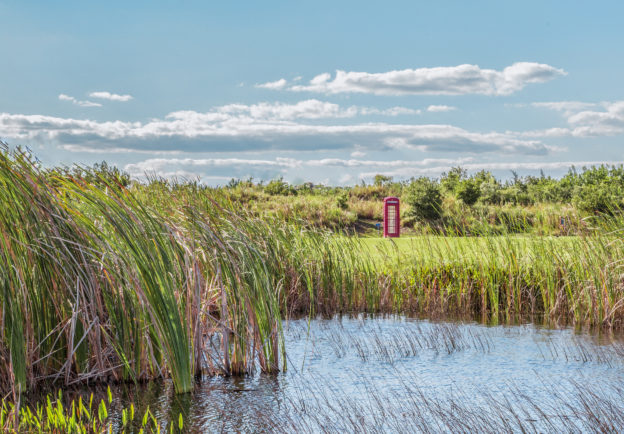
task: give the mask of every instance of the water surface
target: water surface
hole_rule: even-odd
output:
[[[153,383],[146,387],[117,389],[123,401],[132,399],[141,406],[149,405],[163,420],[184,413],[187,429],[200,432],[348,432],[365,430],[369,432],[460,431],[590,431],[619,430],[624,427],[624,347],[619,339],[576,332],[571,329],[554,330],[529,324],[510,326],[488,326],[475,323],[434,322],[397,316],[372,318],[361,316],[349,318],[291,320],[285,323],[288,371],[275,375],[257,374],[247,378],[207,378],[200,381],[192,394],[175,396],[170,383]]]

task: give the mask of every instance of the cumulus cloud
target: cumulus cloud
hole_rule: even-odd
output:
[[[459,163],[463,169],[472,172],[482,170],[496,171],[521,170],[537,171],[540,170],[565,170],[573,167],[587,167],[605,165],[619,165],[624,164],[624,161],[608,161],[566,161],[544,162],[511,162],[467,163]],[[436,176],[449,171],[458,164],[451,164],[449,165],[443,165],[424,167],[419,165],[402,167],[390,170],[364,172],[360,173],[360,177],[366,179],[374,177],[377,174],[402,178],[420,175]]]
[[[420,114],[420,110],[397,106],[386,109],[381,109],[370,107],[353,106],[343,107],[334,103],[326,102],[315,99],[308,99],[293,104],[276,102],[271,103],[267,102],[263,102],[255,104],[231,104],[218,107],[212,112],[206,113],[207,116],[211,118],[216,113],[228,115],[245,116],[259,120],[282,120],[305,119],[342,118],[350,118],[361,115],[375,115],[388,116],[411,115]],[[175,112],[173,115],[177,113],[184,113],[188,114],[192,112]]]
[[[601,111],[589,110],[581,111],[577,113],[570,115],[567,120],[572,127],[575,135],[587,136],[604,135],[614,135],[624,133],[624,101],[609,103],[604,103],[605,110]]]
[[[568,124],[568,127],[559,127],[520,133],[519,136],[536,138],[541,137],[561,137],[568,136],[573,137],[612,136],[624,133],[624,101],[594,103],[572,102],[533,103],[532,105],[562,112]]]
[[[254,87],[274,90],[279,90],[284,89],[287,85],[287,80],[282,78],[276,81],[259,84],[255,84],[257,85]]]
[[[171,113],[163,119],[153,119],[145,123],[139,122],[110,121],[105,122],[38,115],[0,113],[0,133],[3,137],[32,142],[54,142],[61,145],[75,145],[110,152],[114,149],[130,149],[138,151],[171,151],[182,150],[190,152],[215,151],[244,151],[287,150],[304,151],[351,149],[357,144],[360,150],[383,150],[396,149],[430,151],[479,153],[486,152],[506,152],[544,155],[553,149],[537,140],[520,138],[510,134],[494,132],[483,133],[470,131],[450,125],[432,125],[376,123],[350,123],[339,125],[322,124],[278,119],[260,119],[217,111],[202,113],[188,111]]]
[[[393,149],[468,153],[505,152],[544,155],[555,149],[532,137],[510,132],[474,132],[451,125],[352,121],[337,123],[337,119],[350,119],[356,116],[414,114],[419,111],[401,107],[382,109],[355,106],[345,107],[332,103],[311,99],[292,104],[279,103],[233,104],[216,107],[209,112],[179,111],[170,113],[163,118],[155,118],[145,122],[110,121],[100,122],[94,120],[65,118],[49,116],[0,113],[0,137],[34,144],[49,143],[84,152],[206,152],[288,150],[299,151],[339,150],[362,152],[373,150],[383,151]],[[321,120],[330,119],[330,123]]]
[[[342,108],[337,104],[321,101],[314,99],[309,99],[292,104],[282,103],[270,103],[264,102],[250,105],[242,104],[231,104],[215,108],[217,112],[229,115],[238,115],[248,116],[255,119],[290,120],[295,119],[347,118],[357,116],[361,109],[354,106],[346,108]]]
[[[58,99],[62,101],[68,101],[76,105],[83,107],[99,107],[103,106],[99,103],[90,101],[85,101],[77,100],[75,97],[64,94],[58,94]]]
[[[378,173],[402,179],[418,176],[438,176],[458,165],[471,172],[480,170],[503,171],[515,170],[519,171],[556,170],[563,170],[573,167],[585,167],[602,165],[623,164],[623,161],[564,161],[542,162],[477,162],[472,158],[434,158],[407,160],[366,160],[331,158],[308,160],[289,158],[261,159],[229,158],[153,158],[127,165],[123,168],[134,177],[139,179],[152,175],[170,178],[200,178],[203,182],[221,183],[232,178],[243,178],[251,176],[261,179],[270,179],[281,174],[287,178],[300,178],[302,170],[312,169],[312,173],[334,173],[338,182],[342,184],[349,182],[356,178],[363,179],[371,179]],[[317,182],[321,179],[312,178],[311,180]],[[322,171],[316,170],[320,168],[326,169]]]
[[[413,115],[420,115],[422,112],[418,109],[414,109],[403,107],[398,106],[385,109],[380,109],[368,107],[360,107],[358,111],[363,115],[375,115],[390,116]]]
[[[131,95],[127,94],[122,95],[108,92],[109,91],[96,91],[89,94],[90,97],[95,98],[113,101],[122,102],[126,102],[132,100],[133,98]]]
[[[308,160],[301,163],[308,166],[317,167],[340,167],[351,168],[368,167],[387,168],[410,167],[408,168],[429,166],[434,164],[461,165],[466,164],[474,159],[468,156],[468,158],[450,159],[436,159],[430,158],[419,160],[371,160],[349,159],[329,158],[313,160]]]
[[[166,178],[184,178],[188,179],[199,178],[205,182],[222,183],[219,181],[227,181],[232,178],[244,178],[252,176],[267,179],[273,178],[278,173],[284,173],[289,169],[300,167],[304,161],[288,158],[277,158],[273,160],[259,159],[225,158],[205,158],[201,159],[185,158],[153,158],[140,162],[125,165],[124,170],[134,177],[140,179],[154,175]]]
[[[575,112],[595,107],[599,104],[593,103],[582,102],[576,101],[559,101],[557,102],[535,102],[531,104],[531,106],[541,108],[568,113]]]
[[[306,84],[290,84],[283,78],[277,81],[261,84],[258,87],[276,90],[288,90],[298,92],[312,92],[328,94],[351,93],[359,93],[381,95],[417,95],[421,94],[448,95],[478,94],[489,95],[508,95],[523,89],[527,84],[542,83],[567,74],[564,70],[549,65],[532,62],[517,62],[501,70],[487,69],[480,68],[478,65],[464,64],[456,66],[397,70],[379,73],[360,72],[337,70],[334,77],[328,72],[316,76]]]
[[[434,164],[444,164],[457,165],[471,161],[471,158],[457,159],[427,159],[411,161],[403,160],[384,161],[329,158],[313,160],[307,160],[280,157],[273,159],[215,158],[151,158],[137,163],[127,164],[123,169],[136,178],[140,178],[154,174],[158,176],[168,177],[205,178],[206,176],[215,178],[215,173],[221,172],[228,173],[230,177],[222,176],[228,179],[252,174],[263,179],[268,179],[273,177],[278,173],[286,174],[290,169],[299,171],[303,168],[339,168],[346,169],[369,168],[376,168],[380,169],[425,167]],[[343,178],[351,180],[352,174],[343,174]],[[343,183],[347,181],[339,181]]]
[[[456,110],[457,108],[453,106],[443,105],[430,105],[426,108],[428,112],[447,112]]]

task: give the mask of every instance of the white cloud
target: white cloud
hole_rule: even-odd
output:
[[[603,103],[605,111],[594,111],[588,110],[575,113],[568,117],[567,121],[574,129],[575,135],[589,136],[600,135],[614,135],[624,133],[624,101],[609,103]]]
[[[206,159],[178,158],[153,158],[137,163],[129,164],[125,166],[125,170],[134,175],[142,174],[148,172],[161,172],[165,169],[173,166],[196,167],[238,167],[242,165],[247,166],[267,167],[278,168],[293,168],[301,165],[302,161],[289,158],[278,158],[271,160],[228,158],[218,159],[210,158]]]
[[[555,170],[564,170],[573,166],[582,167],[623,164],[624,161],[565,161],[543,162],[475,162],[473,158],[458,158],[452,159],[434,158],[415,160],[363,160],[330,158],[315,160],[308,160],[289,158],[261,159],[229,158],[152,158],[137,163],[127,164],[124,168],[131,176],[141,179],[147,176],[154,175],[170,178],[174,177],[191,179],[198,178],[205,182],[222,183],[232,178],[244,178],[252,176],[258,179],[271,179],[281,174],[288,179],[301,178],[302,170],[320,168],[327,169],[323,171],[313,170],[312,173],[326,175],[328,170],[335,169],[336,180],[341,184],[346,184],[356,178],[370,179],[378,173],[402,179],[418,176],[438,176],[454,167],[460,166],[470,172],[481,170],[502,171],[516,170],[520,171]],[[305,178],[314,182],[319,182],[320,178]],[[366,169],[367,171],[357,173],[357,169]],[[328,179],[323,179],[324,183],[329,183]]]
[[[218,107],[209,112],[181,111],[169,113],[164,119],[153,119],[147,122],[131,122],[119,121],[99,122],[91,120],[64,118],[40,115],[0,114],[0,133],[4,138],[25,141],[35,144],[52,142],[62,146],[78,146],[82,148],[110,152],[120,150],[167,152],[178,151],[197,152],[291,150],[295,151],[346,150],[356,147],[357,151],[398,149],[426,151],[478,153],[491,152],[506,152],[544,155],[554,149],[533,138],[523,138],[518,133],[474,132],[450,125],[422,125],[410,123],[354,122],[340,124],[318,122],[322,118],[349,118],[359,114],[370,113],[370,109],[355,106],[344,108],[334,104],[311,99],[296,104],[266,103],[251,105],[230,105]]]
[[[264,83],[262,84],[256,84],[255,87],[273,90],[279,90],[284,89],[287,85],[287,80],[286,80],[282,78],[276,81]]]
[[[108,92],[109,91],[96,91],[89,94],[90,97],[95,98],[113,101],[126,102],[131,100],[134,98],[130,95],[126,94],[122,95]]]
[[[264,179],[272,179],[278,172],[283,174],[289,169],[293,169],[301,166],[303,161],[289,158],[277,158],[272,160],[230,158],[209,158],[203,159],[181,158],[153,158],[137,163],[127,164],[123,169],[133,177],[140,179],[154,175],[166,178],[183,178],[188,179],[199,178],[205,182],[210,181],[218,183],[235,178],[246,178],[252,176]]]
[[[337,70],[333,80],[330,73],[321,73],[304,85],[298,84],[289,85],[285,79],[258,85],[264,88],[278,90],[286,89],[298,92],[314,92],[327,94],[350,93],[360,93],[382,95],[412,95],[425,94],[448,95],[476,94],[493,95],[508,95],[520,90],[530,83],[542,83],[567,74],[564,70],[549,65],[532,62],[517,62],[501,70],[483,69],[476,65],[465,64],[456,66],[397,70],[379,73],[358,72]]]
[[[426,108],[428,112],[447,112],[456,110],[457,108],[453,106],[443,105],[430,105]]]
[[[568,102],[536,103],[532,104],[537,107],[542,107],[562,112],[569,126],[567,127],[559,127],[542,130],[530,131],[519,133],[518,136],[525,137],[562,137],[567,136],[576,137],[609,136],[619,135],[624,133],[624,101],[617,101],[615,102],[605,102],[598,104],[594,103]],[[601,106],[604,110],[589,110]]]
[[[366,155],[366,153],[361,151],[354,151],[350,153],[350,156],[354,158],[358,158],[362,157]]]
[[[368,107],[359,107],[359,113],[363,115],[375,115],[390,116],[413,115],[421,115],[421,110],[417,109],[413,109],[404,107],[397,106],[386,109],[380,109]]]
[[[353,181],[353,176],[349,174],[343,174],[339,179],[339,184],[343,185],[347,185],[349,183]]]
[[[325,159],[305,161],[304,165],[315,167],[345,167],[349,168],[362,167],[392,168],[403,167],[421,167],[436,164],[462,165],[468,163],[474,159],[470,158],[444,159],[433,159],[429,158],[420,160],[367,160],[351,159],[327,158]]]
[[[346,108],[342,108],[337,104],[321,101],[314,99],[309,99],[292,104],[282,103],[269,103],[265,102],[251,105],[239,104],[233,104],[217,107],[215,111],[231,115],[238,115],[248,116],[254,119],[279,120],[306,119],[337,118],[347,118],[356,116],[361,110],[354,106]]]
[[[64,94],[59,94],[58,99],[62,101],[68,101],[76,105],[83,107],[101,107],[102,105],[98,103],[90,101],[84,101],[78,100],[74,97]]]
[[[530,105],[538,108],[543,108],[551,110],[569,113],[576,112],[587,109],[592,108],[597,106],[599,104],[593,103],[582,102],[576,101],[560,101],[556,102],[535,102]]]
[[[395,116],[413,114],[420,114],[420,110],[403,107],[393,107],[386,109],[380,109],[369,107],[354,106],[344,107],[334,103],[326,102],[315,99],[307,99],[293,104],[277,102],[264,102],[253,104],[232,104],[216,107],[213,111],[205,113],[199,113],[191,111],[181,111],[170,113],[168,118],[183,118],[192,117],[196,120],[202,120],[207,122],[222,121],[234,116],[241,118],[248,118],[252,120],[262,120],[271,121],[303,119],[351,118],[361,115]]]
[[[509,162],[487,163],[462,163],[428,167],[414,166],[401,167],[391,170],[360,173],[360,177],[366,179],[374,177],[377,174],[404,178],[414,176],[436,176],[448,171],[459,164],[464,169],[470,172],[482,170],[496,171],[519,170],[528,170],[532,171],[543,170],[555,170],[568,169],[573,166],[578,168],[605,165],[617,165],[624,164],[624,161],[606,161],[567,161],[545,162]]]

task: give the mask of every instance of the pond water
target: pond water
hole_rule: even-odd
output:
[[[624,343],[616,338],[577,332],[571,329],[550,329],[533,325],[489,326],[472,323],[434,322],[397,316],[372,318],[361,317],[288,321],[284,324],[289,365],[287,372],[276,375],[257,374],[247,378],[207,378],[198,383],[193,394],[176,396],[167,381],[137,388],[126,386],[115,391],[120,404],[132,400],[141,407],[149,404],[163,421],[184,414],[186,428],[194,432],[430,432],[518,431],[553,432],[620,431],[624,430]]]

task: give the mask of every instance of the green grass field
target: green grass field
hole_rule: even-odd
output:
[[[420,263],[432,262],[442,262],[451,263],[481,261],[488,257],[505,257],[510,251],[522,260],[530,260],[538,251],[553,251],[562,256],[568,256],[581,246],[582,240],[578,237],[561,237],[522,235],[513,235],[482,237],[456,237],[425,235],[394,238],[370,237],[360,239],[363,247],[362,254],[368,255],[375,263],[388,264],[400,264],[408,266]]]

